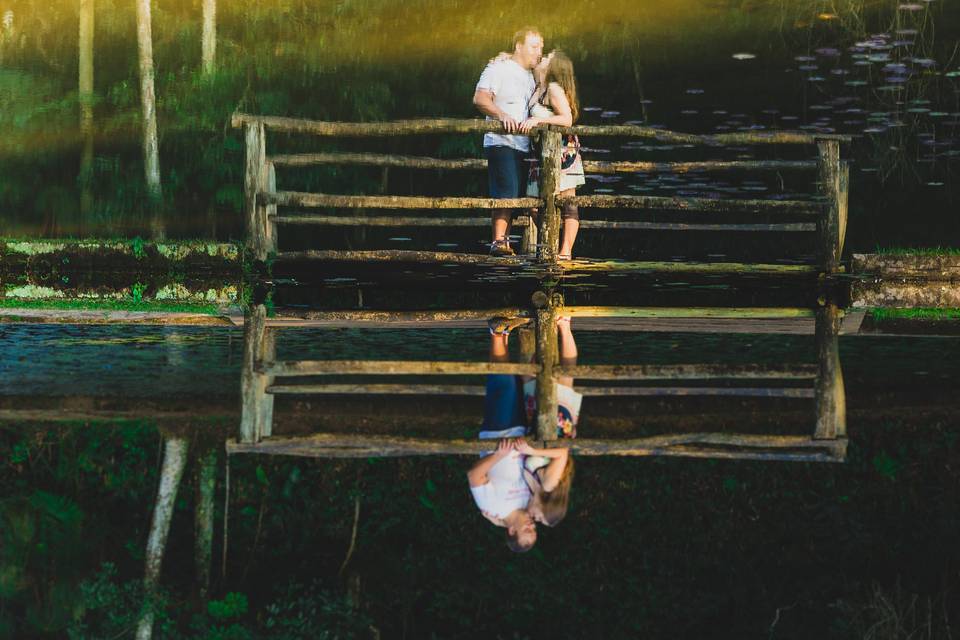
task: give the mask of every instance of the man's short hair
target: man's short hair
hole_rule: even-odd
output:
[[[513,37],[513,50],[516,50],[517,46],[524,43],[528,35],[532,34],[542,38],[542,35],[536,27],[528,26],[516,31]]]

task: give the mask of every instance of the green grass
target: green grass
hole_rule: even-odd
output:
[[[104,300],[82,299],[44,300],[6,299],[0,299],[0,309],[40,309],[65,310],[138,311],[191,313],[214,316],[220,315],[222,311],[220,307],[214,304],[173,302],[155,302],[140,300]]]
[[[960,255],[960,248],[948,247],[888,247],[886,248],[876,247],[876,253],[881,255],[920,256],[942,256],[946,255],[953,256]]]
[[[877,308],[870,310],[874,320],[878,321],[899,319],[922,320],[960,320],[960,309],[918,308],[899,309],[897,308]]]

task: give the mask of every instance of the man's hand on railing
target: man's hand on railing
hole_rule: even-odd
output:
[[[499,117],[500,122],[503,124],[504,128],[507,133],[518,133],[521,129],[521,124],[511,117],[505,113],[501,113]]]

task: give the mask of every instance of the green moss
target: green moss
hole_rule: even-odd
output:
[[[960,248],[946,247],[941,247],[889,247],[885,248],[877,247],[876,254],[885,255],[926,256],[940,256],[949,255],[951,256],[960,255]]]
[[[960,320],[960,309],[918,308],[901,309],[895,308],[877,308],[870,310],[874,320],[878,321],[900,319],[923,320]]]
[[[73,299],[51,300],[0,299],[0,309],[40,309],[63,310],[93,310],[116,311],[157,312],[191,313],[214,316],[220,315],[222,311],[219,306],[211,304],[187,303],[162,303],[139,300],[113,300]]]

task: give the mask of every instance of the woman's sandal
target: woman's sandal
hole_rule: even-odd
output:
[[[488,320],[488,327],[491,335],[501,335],[508,336],[513,329],[528,324],[531,320],[528,318],[517,318],[495,317]]]

